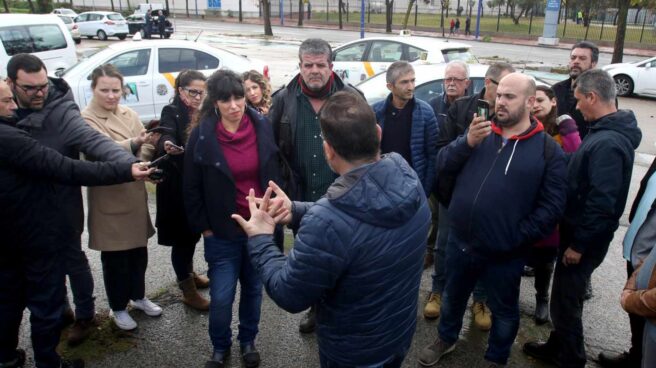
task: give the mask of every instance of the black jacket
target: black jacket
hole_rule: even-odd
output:
[[[649,181],[651,177],[656,171],[656,158],[655,158],[647,171],[644,176],[641,180],[639,189],[631,208],[629,216],[629,222],[632,222],[635,215],[640,202],[642,198],[647,187]],[[656,200],[651,207],[652,212],[656,206]]]
[[[557,83],[552,86],[554,92],[557,100],[557,112],[558,116],[566,114],[572,117],[576,122],[581,140],[589,133],[590,125],[585,120],[580,111],[576,108],[577,102],[572,89],[572,85],[573,81],[571,77],[567,79]]]
[[[283,172],[282,175],[286,190],[293,190],[295,193],[288,193],[292,199],[298,198],[298,194],[303,192],[303,188],[298,188],[289,182],[301,183],[296,179],[299,175],[299,171],[298,167],[294,161],[294,144],[296,135],[297,121],[297,114],[298,110],[297,106],[298,96],[301,92],[301,86],[298,82],[299,75],[296,75],[287,86],[283,87],[274,93],[272,97],[272,105],[269,111],[268,117],[272,124],[276,142],[285,160],[290,166],[292,172]],[[333,84],[330,95],[340,91],[347,91],[358,95],[364,97],[361,92],[349,84],[345,83],[335,74]]]
[[[199,238],[199,234],[192,231],[187,218],[183,200],[184,153],[179,155],[171,155],[158,167],[164,171],[164,180],[157,185],[156,200],[157,208],[156,223],[159,244],[172,246],[189,245],[195,244]],[[160,118],[160,126],[172,129],[171,133],[163,134],[158,143],[156,155],[158,157],[165,155],[164,142],[169,141],[176,145],[185,146],[187,142],[187,130],[189,123],[189,110],[180,98],[176,97],[173,102],[163,108]]]
[[[63,79],[50,78],[50,83],[48,94],[44,107],[37,111],[21,111],[22,118],[16,126],[26,131],[40,143],[70,158],[78,159],[80,151],[94,160],[107,161],[136,162],[137,158],[121,147],[112,140],[98,131],[90,127],[82,117],[68,85]],[[67,222],[62,222],[61,240],[77,240],[83,231],[84,217],[80,185],[58,185],[56,189],[59,209],[59,216],[66,218]]]
[[[485,87],[477,95],[465,96],[459,98],[453,102],[448,110],[446,119],[444,121],[439,127],[439,133],[437,143],[438,151],[442,148],[449,144],[466,131],[470,124],[476,111],[477,101],[484,98],[485,92]]]
[[[18,252],[50,253],[58,250],[61,246],[59,240],[69,226],[66,217],[61,216],[59,193],[60,189],[70,186],[78,186],[109,185],[132,181],[131,166],[128,162],[114,162],[108,163],[73,160],[41,144],[6,120],[0,120],[0,206],[3,214],[0,229],[2,236],[0,243],[0,258]]]
[[[642,136],[633,112],[626,110],[620,110],[590,123],[590,132],[577,151],[572,154],[568,167],[568,199],[564,222],[565,227],[561,229],[561,247],[570,247],[580,253],[592,253],[604,255],[619,223],[619,219],[624,210],[631,178],[634,158],[634,151],[640,143]]]
[[[245,236],[239,225],[230,216],[236,212],[236,189],[233,177],[221,148],[216,137],[216,115],[204,118],[191,133],[186,149],[183,186],[184,194],[184,203],[191,228],[194,232],[200,233],[211,228],[214,235],[223,239],[232,240],[240,236]],[[269,121],[249,106],[246,111],[254,125],[256,131],[259,163],[259,176],[260,184],[263,189],[267,189],[269,179],[279,183],[279,169],[277,156],[278,150],[273,139],[273,133]]]

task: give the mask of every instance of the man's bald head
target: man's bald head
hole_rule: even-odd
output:
[[[525,74],[517,72],[513,72],[505,76],[501,79],[499,83],[500,88],[502,84],[507,88],[511,88],[517,93],[523,93],[524,96],[534,96],[536,92],[536,84],[534,78]]]
[[[14,112],[17,108],[12,91],[4,79],[0,79],[0,117],[5,118],[14,118]]]
[[[519,73],[510,73],[502,78],[499,83],[496,93],[495,109],[496,117],[496,122],[500,125],[506,127],[510,127],[522,122],[526,123],[529,122],[529,114],[535,101],[536,85],[532,77]]]

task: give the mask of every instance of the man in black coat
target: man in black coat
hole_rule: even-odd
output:
[[[89,126],[81,116],[70,88],[63,79],[48,78],[45,66],[39,58],[28,54],[17,54],[11,58],[7,66],[7,82],[13,93],[18,106],[16,111],[18,118],[17,127],[26,131],[40,143],[70,158],[78,159],[80,152],[98,161],[124,161],[132,163],[137,161],[136,157],[106,136]],[[68,250],[64,259],[67,274],[69,278],[76,305],[75,317],[76,322],[69,336],[72,343],[79,343],[93,327],[95,312],[93,292],[93,280],[86,255],[81,248],[81,238],[84,216],[80,186],[68,185],[58,185],[56,198],[61,212],[59,216],[66,219],[55,241]],[[67,314],[72,315],[69,307]]]
[[[19,328],[25,307],[31,311],[32,342],[36,366],[41,367],[83,367],[82,361],[62,361],[55,350],[59,342],[61,327],[60,319],[66,291],[62,246],[57,240],[61,229],[69,225],[60,214],[56,182],[65,185],[111,185],[144,178],[152,171],[143,166],[126,162],[105,163],[74,160],[40,144],[25,132],[15,127],[13,112],[16,108],[11,91],[4,81],[0,81],[0,191],[0,207],[6,215],[0,223],[0,231],[3,235],[0,245],[0,327],[0,367],[22,367],[26,353],[21,349],[17,349]]]
[[[530,342],[524,345],[524,352],[533,357],[554,363],[562,367],[583,368],[586,364],[582,319],[584,295],[587,281],[594,270],[603,262],[625,206],[633,167],[634,153],[640,142],[642,136],[633,112],[629,110],[617,110],[615,105],[616,91],[613,79],[606,71],[592,69],[578,76],[574,93],[580,111],[590,126],[590,133],[570,159],[568,167],[568,202],[564,218],[560,225],[560,248],[554,276],[550,309],[554,329],[546,343]]]
[[[594,43],[587,41],[583,41],[575,43],[571,50],[569,64],[568,62],[569,78],[553,85],[552,88],[557,99],[558,116],[566,114],[572,117],[576,121],[581,140],[587,135],[590,127],[586,122],[581,112],[576,107],[577,100],[574,96],[574,85],[576,80],[579,75],[588,70],[595,68],[597,64],[599,56],[599,49]]]

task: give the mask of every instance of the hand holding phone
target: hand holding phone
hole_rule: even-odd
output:
[[[481,99],[477,99],[477,116],[482,117],[487,120],[490,115],[490,107],[489,103],[485,100]]]
[[[467,135],[466,137],[468,145],[472,148],[481,143],[491,132],[491,123],[486,117],[478,116],[478,114],[474,114],[474,118],[473,118],[467,131]]]
[[[178,146],[167,140],[167,141],[164,142],[164,149],[166,153],[172,155],[176,155],[184,153],[184,149],[182,146]]]

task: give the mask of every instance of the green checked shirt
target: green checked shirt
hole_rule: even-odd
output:
[[[315,112],[307,97],[299,90],[297,94],[298,104],[298,111],[295,144],[295,159],[300,169],[301,188],[303,188],[302,197],[302,201],[316,201],[323,196],[336,177],[336,175],[327,164],[324,156],[319,119],[319,114]]]

